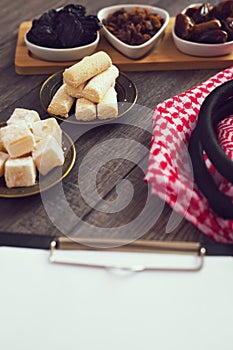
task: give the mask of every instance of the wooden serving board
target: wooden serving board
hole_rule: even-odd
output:
[[[145,71],[168,70],[210,69],[219,68],[223,69],[233,65],[233,53],[224,56],[216,57],[198,57],[186,55],[177,50],[173,42],[172,34],[171,33],[175,18],[171,18],[168,26],[162,39],[154,49],[146,56],[141,59],[136,60],[130,59],[121,54],[116,50],[102,37],[97,49],[98,51],[102,50],[108,53],[112,59],[113,63],[122,71]],[[24,75],[29,74],[48,74],[56,72],[75,63],[75,61],[69,62],[52,62],[39,59],[31,54],[28,50],[24,42],[24,36],[26,32],[31,26],[31,22],[23,22],[19,28],[18,37],[15,55],[15,65],[16,73]]]

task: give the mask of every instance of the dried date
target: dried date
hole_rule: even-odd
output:
[[[193,20],[196,24],[204,22],[209,20],[211,16],[210,15],[211,7],[210,3],[205,3],[200,6],[196,6],[188,8],[185,14]]]
[[[181,39],[202,43],[222,43],[233,40],[233,0],[226,0],[228,1],[223,1],[216,5],[212,7],[208,2],[188,8],[185,12],[177,15],[175,22],[175,32]]]
[[[233,17],[229,17],[227,18],[223,20],[222,19],[222,24],[223,30],[225,30],[228,34],[228,36],[229,40],[233,40]]]
[[[177,15],[175,24],[176,32],[176,33],[180,38],[185,39],[189,39],[192,28],[194,24],[190,17],[185,14],[180,13],[180,14]]]
[[[227,33],[224,31],[220,29],[214,29],[216,30],[212,30],[206,31],[200,34],[196,40],[196,42],[205,43],[210,43],[215,44],[222,43],[226,42],[227,38]]]
[[[211,11],[212,16],[221,20],[222,19],[224,19],[228,17],[233,17],[233,1],[227,0],[228,1],[223,1],[216,5],[216,7],[215,5]]]

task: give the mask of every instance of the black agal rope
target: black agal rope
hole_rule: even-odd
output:
[[[215,130],[217,123],[233,113],[233,80],[231,80],[218,87],[210,93],[204,101],[202,105],[199,113],[197,125],[191,137],[189,145],[189,151],[192,163],[195,181],[200,190],[207,199],[211,208],[219,215],[225,219],[233,219],[233,204],[231,198],[219,191],[218,187],[215,182],[206,165],[203,155],[204,150],[214,166],[223,177],[233,184],[233,163],[229,157],[224,152],[218,142]]]

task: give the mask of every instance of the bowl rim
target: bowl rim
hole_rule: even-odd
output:
[[[108,6],[103,8],[98,11],[97,16],[102,23],[102,19],[99,18],[99,15],[103,12],[107,10],[110,12],[116,10],[120,8],[131,8],[136,7],[149,8],[154,10],[154,11],[158,10],[164,14],[164,23],[157,33],[147,41],[145,43],[138,45],[130,45],[125,43],[119,39],[114,35],[103,25],[102,30],[106,32],[111,38],[122,45],[122,47],[133,50],[137,50],[148,46],[165,30],[169,22],[170,18],[170,16],[168,12],[164,9],[155,6],[142,4],[119,4],[121,5],[116,5]]]
[[[24,37],[24,41],[27,47],[29,44],[31,47],[32,48],[38,49],[45,52],[45,51],[53,53],[64,52],[68,53],[71,52],[78,50],[85,49],[90,47],[98,43],[100,39],[100,34],[99,32],[100,30],[97,31],[97,36],[95,40],[93,42],[86,45],[74,47],[72,48],[52,48],[41,46],[35,44],[30,42],[27,38],[27,35],[30,29],[25,33]]]

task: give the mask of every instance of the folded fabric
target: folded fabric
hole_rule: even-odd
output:
[[[151,185],[151,192],[164,200],[177,212],[193,224],[205,234],[219,242],[225,243],[229,243],[233,242],[233,220],[225,220],[216,214],[209,206],[208,202],[198,189],[193,179],[192,168],[188,151],[188,146],[190,137],[196,125],[199,111],[204,100],[210,92],[218,86],[227,81],[233,79],[233,67],[231,67],[215,75],[203,83],[167,100],[157,105],[154,110],[153,119],[153,130],[146,179]],[[229,117],[220,122],[217,129],[218,141],[225,152],[233,161],[233,116]],[[233,185],[229,184],[215,169],[206,156],[204,155],[207,166],[219,187],[218,188],[233,199]]]

